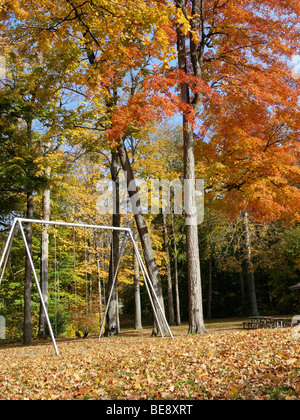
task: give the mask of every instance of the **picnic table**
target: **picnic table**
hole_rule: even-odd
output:
[[[244,329],[252,329],[267,328],[271,328],[271,327],[273,324],[273,319],[272,317],[262,316],[250,316],[252,317],[248,317],[248,321],[243,322],[243,325]]]
[[[280,328],[289,327],[293,324],[292,323],[291,319],[283,318],[274,318],[274,327]]]
[[[291,320],[290,320],[286,318],[281,318],[266,316],[250,316],[252,317],[248,317],[248,321],[243,322],[243,328],[246,329],[252,329],[271,328],[282,328],[286,327],[291,326]]]

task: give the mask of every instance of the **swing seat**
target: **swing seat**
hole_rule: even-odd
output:
[[[114,336],[117,331],[117,326],[113,324],[110,328],[108,325],[105,328],[104,337]]]
[[[110,333],[112,333],[112,334],[116,333],[117,327],[116,325],[112,325],[110,329]]]

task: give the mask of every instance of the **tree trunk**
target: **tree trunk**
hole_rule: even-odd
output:
[[[244,264],[243,259],[241,255],[241,252],[239,252],[239,256],[240,268],[239,272],[240,282],[241,301],[241,302],[244,307],[245,301],[245,289],[244,274],[244,270],[243,268]]]
[[[163,213],[163,220],[164,236],[165,248],[167,263],[167,279],[168,301],[168,305],[169,321],[170,325],[175,325],[174,303],[173,298],[172,280],[171,271],[170,256],[168,242],[167,222],[165,213],[164,215]]]
[[[24,322],[23,345],[31,345],[32,343],[31,313],[31,299],[32,277],[32,270],[29,259],[26,253],[25,268],[25,275],[24,298]],[[27,218],[32,219],[33,217],[33,193],[28,191],[27,196]],[[26,227],[26,238],[31,256],[32,254],[32,224],[28,223]]]
[[[176,325],[179,326],[181,325],[181,321],[180,302],[179,288],[178,273],[178,268],[177,247],[176,236],[174,222],[174,216],[172,212],[171,214],[171,218],[172,232],[174,243],[174,267],[175,287],[175,292],[176,312]]]
[[[120,223],[121,219],[120,214],[119,191],[118,161],[118,154],[112,151],[111,175],[113,183],[114,189],[113,193],[114,203],[112,222],[113,222],[113,227],[120,227]],[[119,324],[118,301],[118,281],[116,280],[107,314],[106,320],[107,326],[111,331],[110,333],[113,335],[118,335],[119,331]],[[119,231],[114,230],[112,236],[112,241],[109,274],[108,290],[110,294],[110,292],[119,258]]]
[[[197,215],[195,195],[195,173],[194,150],[194,138],[192,128],[184,116],[184,156],[185,196],[185,210],[186,232],[186,247],[187,255],[188,277],[189,305],[189,334],[201,334],[206,332],[203,313],[202,292],[198,236]]]
[[[158,268],[156,263],[151,240],[142,210],[135,180],[124,142],[124,138],[119,138],[118,151],[123,171],[127,174],[127,186],[128,192],[134,212],[135,221],[141,242],[146,266],[155,291],[163,311],[164,311],[164,302],[160,278]],[[168,330],[160,314],[159,309],[157,311],[163,333],[168,335]],[[153,335],[158,335],[159,331],[157,323],[154,321]]]
[[[244,221],[246,236],[246,256],[247,276],[249,293],[251,308],[251,316],[258,316],[258,308],[257,303],[256,292],[254,272],[252,258],[252,254],[251,237],[250,233],[248,215],[244,210],[242,214]]]
[[[140,271],[138,259],[135,251],[133,248],[133,258],[134,280],[134,286],[135,308],[135,330],[139,330],[143,329],[142,325],[141,306],[140,285]],[[134,238],[136,242],[137,239],[136,236],[138,235],[134,234]]]
[[[212,317],[212,260],[210,256],[208,263],[209,261],[209,266],[208,285],[208,300],[207,315],[208,319],[211,319]]]
[[[184,162],[185,196],[186,247],[187,253],[188,279],[189,303],[189,333],[194,334],[201,334],[206,332],[204,323],[202,297],[200,262],[198,239],[197,215],[195,189],[195,167],[194,144],[194,136],[192,124],[189,120],[190,115],[183,115]],[[190,37],[190,51],[187,53],[186,44],[186,36],[179,25],[177,28],[177,44],[179,69],[184,73],[188,74],[188,67],[187,54],[189,54],[192,64],[194,75],[201,78],[200,60],[192,34]],[[196,116],[200,110],[201,95],[197,94],[191,102],[189,87],[186,82],[181,82],[181,98],[183,103],[187,105],[192,105]],[[199,1],[193,0],[192,5],[194,14],[199,13]],[[187,2],[183,0],[176,5],[184,11]]]
[[[48,280],[49,252],[49,225],[42,226],[41,243],[41,255],[40,276],[41,290],[45,304],[48,311],[48,294],[49,284]],[[48,221],[50,220],[50,195],[51,193],[50,188],[46,188],[43,193],[42,203],[43,211],[43,220]],[[42,305],[40,302],[39,332],[38,333],[38,337],[45,337],[45,332],[46,318],[44,310]]]

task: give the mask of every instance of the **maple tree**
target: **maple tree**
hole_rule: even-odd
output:
[[[182,78],[180,86],[182,102],[185,106],[183,120],[183,127],[185,158],[185,178],[194,183],[195,175],[195,140],[204,136],[201,127],[197,129],[196,123],[205,124],[204,109],[217,101],[224,105],[222,118],[226,118],[226,112],[232,112],[230,107],[241,99],[249,105],[255,103],[260,110],[259,115],[264,110],[274,118],[266,135],[263,150],[265,154],[281,142],[276,136],[287,125],[293,124],[293,137],[296,132],[297,116],[299,81],[295,80],[287,64],[294,54],[299,54],[299,21],[300,17],[299,2],[293,1],[288,3],[265,1],[257,4],[252,1],[216,1],[184,0],[175,2],[178,11],[177,28],[178,63]],[[187,245],[189,265],[189,283],[191,299],[190,332],[200,332],[204,330],[202,311],[200,266],[197,243],[197,226],[189,227],[189,219],[195,212],[194,204],[195,198],[193,191],[188,191],[192,211],[187,216]],[[218,176],[219,162],[219,149],[215,148],[215,157],[210,168],[215,165],[213,177]],[[213,131],[218,124],[216,117],[212,112],[211,117],[212,125],[206,125],[204,129]],[[257,115],[252,110],[247,122],[252,129]],[[288,186],[290,198],[293,202],[298,195],[296,190]],[[242,149],[244,145],[244,136],[239,136],[237,131],[238,147]],[[235,176],[236,170],[234,166],[222,175]],[[230,191],[237,190],[240,184],[229,183]],[[251,153],[255,154],[256,148],[249,142]],[[199,149],[206,147],[205,141],[201,141]],[[226,94],[231,95],[232,101],[226,101]],[[289,145],[288,156],[294,146]],[[295,159],[289,156],[288,164]],[[252,172],[247,165],[246,173]],[[221,183],[226,183],[221,175]],[[213,146],[208,142],[208,149]],[[233,165],[236,165],[236,154]],[[295,145],[295,137],[291,142]],[[252,160],[257,162],[257,156]],[[250,195],[248,202],[252,199]]]
[[[298,90],[294,89],[291,93],[284,92],[282,101],[272,109],[270,103],[261,106],[259,97],[255,98],[243,90],[239,95],[225,92],[224,101],[220,104],[212,104],[207,113],[206,122],[212,133],[209,141],[198,143],[196,147],[196,155],[198,162],[197,173],[205,178],[212,194],[222,193],[222,203],[217,203],[233,216],[238,214],[243,210],[247,210],[255,220],[266,221],[273,221],[283,219],[291,221],[298,220],[299,189],[297,183],[299,176],[299,167],[298,163],[299,153],[299,123]],[[290,101],[289,105],[284,103],[286,96]]]

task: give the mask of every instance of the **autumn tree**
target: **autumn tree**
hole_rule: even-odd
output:
[[[35,118],[36,96],[36,87],[28,75],[22,63],[12,54],[11,59],[7,66],[11,76],[6,78],[2,83],[5,89],[2,94],[9,105],[6,114],[20,122],[18,141],[11,144],[11,154],[10,159],[11,163],[7,168],[14,166],[14,173],[16,169],[23,179],[19,185],[26,195],[26,217],[32,219],[33,217],[33,193],[42,187],[41,180],[45,183],[46,181],[45,177],[39,176],[39,167],[34,160],[39,156],[40,148],[39,137],[35,135],[33,127],[33,122]],[[31,267],[28,257],[26,257],[25,269],[24,314],[24,344],[31,344]],[[32,229],[29,223],[26,232],[27,240],[30,251],[32,252]],[[16,187],[12,178],[11,181],[14,189]]]
[[[298,163],[299,151],[298,143],[299,121],[297,90],[292,93],[291,104],[287,109],[283,102],[273,107],[260,104],[259,99],[242,93],[224,93],[224,102],[211,105],[207,112],[206,122],[212,133],[209,137],[209,141],[200,143],[196,146],[196,155],[199,163],[198,173],[205,177],[211,194],[216,194],[222,192],[222,200],[217,200],[215,205],[221,207],[231,215],[238,214],[242,211],[247,211],[255,220],[274,221],[281,219],[290,220],[297,220],[299,196],[299,189],[296,182],[299,177],[299,167]]]
[[[185,177],[194,183],[195,171],[195,158],[194,149],[197,138],[202,138],[201,146],[205,147],[205,139],[195,122],[202,126],[205,107],[212,103],[224,99],[225,105],[224,91],[242,98],[249,103],[254,102],[266,109],[273,108],[274,114],[280,109],[289,118],[294,107],[298,108],[297,99],[298,82],[293,79],[287,63],[295,53],[299,53],[298,30],[299,16],[299,6],[296,0],[288,3],[265,1],[258,4],[252,1],[217,1],[184,0],[176,2],[179,17],[177,27],[177,37],[179,70],[182,74],[181,83],[181,98],[186,107],[183,118],[185,159]],[[190,332],[204,332],[201,302],[201,284],[199,259],[197,245],[197,226],[187,228],[187,244],[189,264],[190,306]],[[275,137],[270,134],[264,148],[274,145]],[[190,192],[189,202],[194,203],[193,192]],[[212,113],[212,120],[218,125],[218,121]],[[245,161],[246,171],[250,168]],[[272,128],[276,137],[276,127]],[[293,30],[289,25],[293,21]],[[231,190],[235,189],[232,183]],[[216,150],[216,161],[218,155]]]
[[[68,73],[75,86],[84,85],[92,96],[98,96],[98,115],[106,114],[106,119],[100,118],[99,128],[106,131],[108,143],[113,150],[118,152],[123,169],[127,171],[129,183],[135,180],[124,144],[126,137],[132,128],[136,129],[157,116],[156,106],[160,105],[160,110],[167,102],[164,97],[155,95],[149,98],[145,92],[137,91],[131,92],[119,107],[114,100],[119,98],[119,91],[128,92],[128,88],[123,83],[127,72],[138,70],[147,75],[144,65],[145,57],[150,56],[166,62],[172,53],[168,43],[169,4],[155,1],[148,3],[127,1],[121,4],[110,1],[88,1],[82,4],[76,0],[66,0],[58,7],[49,1],[29,5],[25,2],[9,2],[7,12],[12,12],[16,20],[22,21],[22,25],[15,25],[10,32],[11,39],[19,38],[22,32],[22,47],[26,49],[31,48],[37,49],[43,54],[49,51],[59,51],[64,62],[69,62]],[[136,220],[143,247],[146,264],[162,306],[163,304],[159,275],[156,265],[149,234],[141,213],[136,215]],[[4,18],[10,17],[4,13]]]
[[[50,212],[51,167],[56,168],[55,157],[56,153],[61,144],[62,140],[59,133],[60,125],[61,95],[61,77],[64,67],[59,65],[53,66],[52,58],[48,55],[43,57],[31,51],[18,55],[15,48],[5,39],[3,50],[6,62],[6,72],[1,82],[2,89],[1,96],[6,103],[6,118],[14,118],[23,132],[19,145],[14,139],[11,150],[15,163],[14,178],[18,174],[24,174],[18,185],[11,176],[11,182],[14,189],[19,188],[27,197],[27,207],[26,216],[32,219],[34,210],[34,195],[43,190],[42,217],[49,220]],[[46,228],[42,232],[41,261],[41,287],[47,307],[48,295],[48,236]],[[31,339],[30,321],[31,268],[27,258],[25,278],[26,276],[25,322],[27,326],[24,341],[29,343]],[[44,333],[45,315],[41,308],[40,323],[40,333]],[[29,246],[31,249],[31,227],[29,223],[27,227]],[[6,170],[11,166],[6,165]]]

